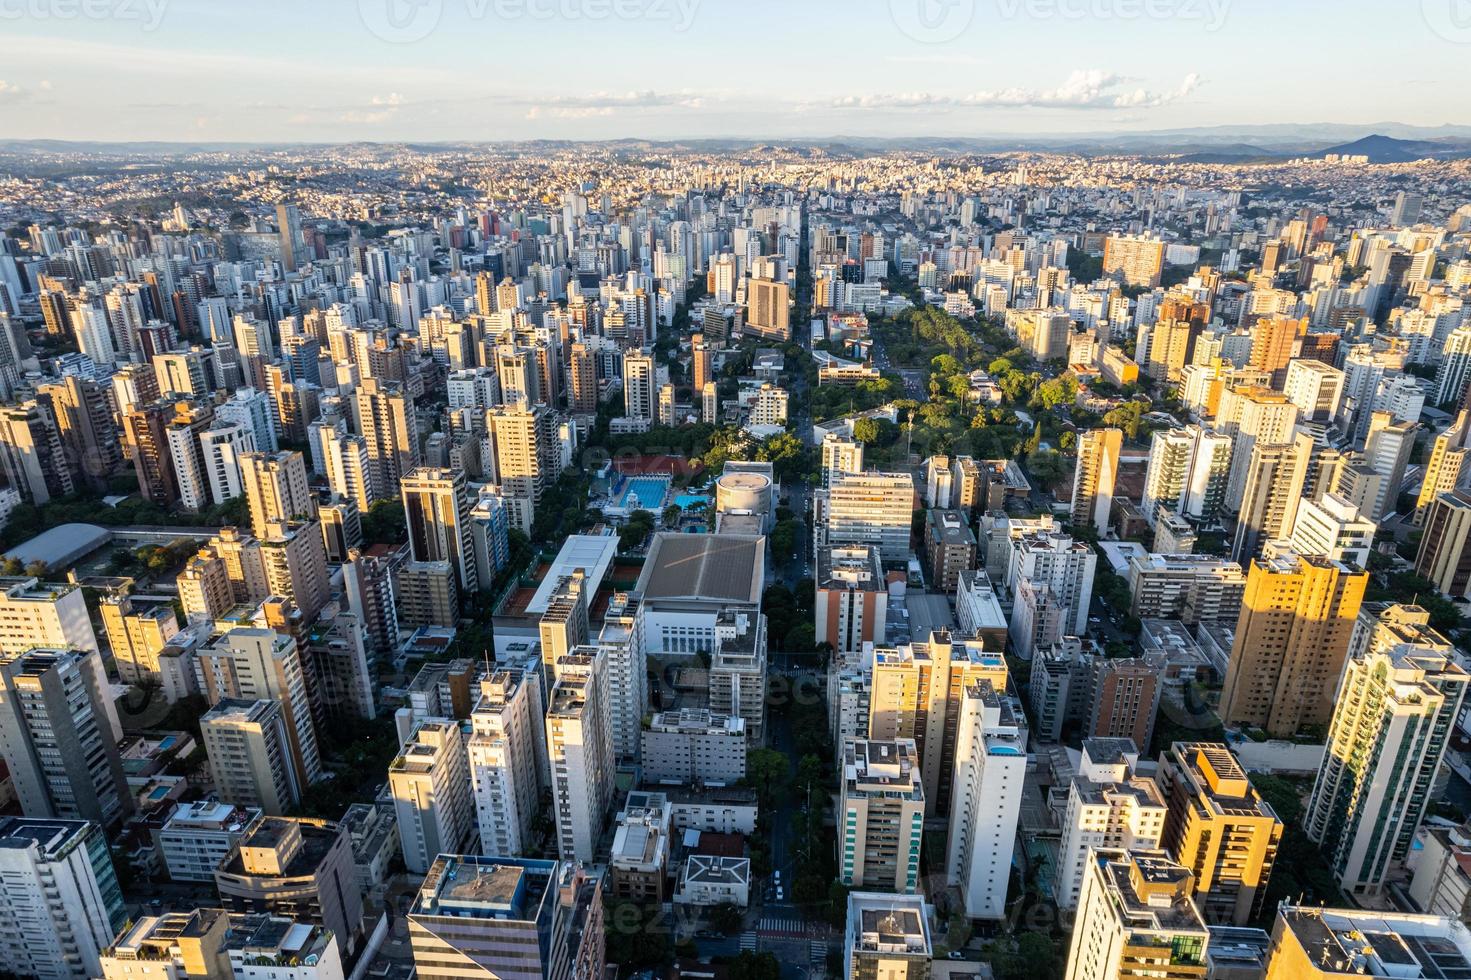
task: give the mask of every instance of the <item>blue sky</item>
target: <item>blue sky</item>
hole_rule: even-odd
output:
[[[1395,121],[1420,125],[1471,124],[1471,0],[293,0],[0,0],[0,137],[126,140],[488,140],[534,138],[825,137],[835,135],[964,135],[1092,132],[1275,123]]]

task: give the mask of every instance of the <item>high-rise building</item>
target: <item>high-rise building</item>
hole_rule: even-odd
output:
[[[1199,519],[1216,516],[1225,506],[1232,455],[1232,438],[1194,425],[1184,429],[1157,432],[1153,436],[1141,508],[1147,521],[1155,522],[1160,507],[1168,507],[1177,513]]]
[[[60,430],[49,406],[32,399],[20,405],[0,408],[0,460],[8,485],[18,491],[24,501],[39,506],[72,493],[75,488],[72,469],[67,460]]]
[[[1056,897],[1059,908],[1070,909],[1077,907],[1089,854],[1094,848],[1117,847],[1127,851],[1157,849],[1164,829],[1166,805],[1153,779],[1137,776],[1138,750],[1131,740],[1090,738],[1084,741],[1078,774],[1070,780],[1058,859]]]
[[[713,365],[714,351],[712,345],[707,343],[703,334],[697,333],[691,336],[692,363],[691,368],[692,386],[695,391],[703,391],[705,385],[714,380],[714,370]]]
[[[1457,489],[1437,495],[1429,504],[1424,532],[1414,566],[1417,574],[1435,583],[1437,590],[1446,596],[1455,598],[1471,596],[1471,491]]]
[[[867,472],[859,474],[839,474],[832,480],[825,502],[825,512],[818,527],[818,547],[853,545],[873,545],[878,547],[884,562],[903,562],[908,558],[914,507],[914,483],[911,474]]]
[[[850,739],[843,747],[842,778],[839,790],[839,811],[841,822],[839,879],[846,887],[912,894],[917,890],[925,807],[918,755],[913,740]]]
[[[0,577],[0,654],[15,655],[34,649],[74,649],[95,652],[99,649],[82,589],[71,585],[48,584],[43,587],[35,577]]]
[[[1117,277],[1126,285],[1153,288],[1160,285],[1164,262],[1165,244],[1163,240],[1128,236],[1109,236],[1104,242],[1103,275]]]
[[[759,743],[765,732],[767,689],[767,621],[764,615],[726,610],[716,614],[714,648],[709,674],[709,704],[712,712],[744,719],[748,740]]]
[[[651,422],[656,418],[657,400],[657,378],[653,358],[636,348],[631,348],[624,352],[623,365],[623,380],[625,416],[632,420]]]
[[[423,980],[464,980],[468,977],[496,977],[505,980],[600,980],[606,968],[601,877],[587,875],[579,864],[558,861],[444,854],[437,857],[406,916],[416,975]]]
[[[1265,907],[1268,885],[1284,825],[1267,802],[1262,799],[1229,749],[1224,744],[1176,742],[1162,754],[1156,778],[1168,808],[1161,847],[1194,875],[1197,885],[1196,903],[1210,924],[1243,924],[1258,917]]]
[[[1227,387],[1223,394],[1215,424],[1218,432],[1232,439],[1232,460],[1227,485],[1226,508],[1234,512],[1243,499],[1256,445],[1284,445],[1292,443],[1300,409],[1280,392],[1260,387]]]
[[[1224,685],[1220,713],[1226,723],[1258,726],[1274,737],[1291,737],[1307,726],[1326,726],[1330,721],[1337,682],[1348,651],[1349,638],[1368,582],[1368,572],[1322,556],[1299,556],[1288,551],[1251,564]]]
[[[860,546],[824,548],[817,556],[817,585],[815,595],[815,613],[817,642],[830,644],[836,654],[861,652],[865,643],[882,644],[885,639],[888,599],[888,590],[878,550],[872,546]]]
[[[1309,422],[1329,422],[1337,415],[1343,394],[1344,373],[1321,361],[1299,358],[1289,362],[1286,368],[1284,394],[1299,410],[1301,420]]]
[[[212,706],[224,699],[266,699],[278,702],[281,706],[293,768],[303,785],[316,781],[321,776],[321,764],[304,666],[297,640],[291,635],[264,628],[240,627],[228,631],[210,646],[198,652],[196,659],[201,691]]]
[[[272,453],[245,453],[238,457],[242,485],[249,505],[253,532],[260,537],[267,535],[267,525],[273,522],[309,521],[317,518],[317,506],[309,487],[304,456],[291,450]]]
[[[114,664],[122,680],[133,685],[160,678],[158,656],[179,628],[172,604],[164,597],[150,601],[120,593],[112,593],[103,597],[99,603],[99,610],[111,649]]]
[[[1123,432],[1115,427],[1084,432],[1079,436],[1077,444],[1078,459],[1074,478],[1071,508],[1071,521],[1076,526],[1091,525],[1102,535],[1109,526],[1117,469],[1123,441]]]
[[[1077,915],[1072,931],[1066,978],[1070,980],[1139,980],[1158,977],[1167,980],[1198,980],[1204,976],[1209,933],[1193,898],[1194,883],[1191,873],[1159,851],[1130,851],[1101,847],[1090,852],[1085,868]]]
[[[552,674],[558,661],[589,642],[589,615],[586,577],[582,569],[576,568],[571,575],[562,576],[557,580],[538,625],[541,642],[542,659],[548,674]]]
[[[371,470],[370,484],[375,498],[389,497],[405,475],[410,473],[419,465],[420,457],[418,433],[413,398],[400,384],[365,376],[356,391],[358,416]],[[344,489],[339,489],[334,483],[334,491],[344,496],[352,496]]]
[[[541,776],[545,744],[540,675],[514,670],[500,670],[481,680],[480,699],[471,715],[472,732],[468,744],[468,760],[482,853],[518,856],[534,849],[533,828],[541,806]]]
[[[591,414],[597,411],[599,400],[599,391],[595,357],[586,342],[572,343],[570,350],[570,366],[568,398],[569,411],[580,414]]]
[[[913,739],[917,746],[927,803],[933,813],[946,813],[951,801],[951,785],[955,773],[956,733],[960,725],[965,690],[984,682],[1001,695],[1007,690],[1007,670],[1000,652],[986,651],[983,642],[936,632],[926,642],[891,648],[880,647],[874,651],[869,680],[869,707],[866,734],[871,739]]]
[[[134,805],[117,747],[121,732],[101,658],[95,651],[36,649],[0,664],[0,743],[22,810],[28,817],[90,820],[111,827],[133,811]]]
[[[1471,455],[1471,411],[1461,410],[1452,425],[1435,437],[1425,469],[1414,513],[1414,525],[1423,527],[1432,501],[1441,494],[1457,489],[1471,470],[1466,464]]]
[[[488,447],[481,455],[494,463],[494,482],[498,483],[506,506],[510,525],[526,534],[531,534],[535,506],[554,474],[551,418],[543,407],[535,406],[529,410],[496,408],[487,412],[486,421]]]
[[[1327,493],[1317,500],[1305,499],[1299,504],[1291,536],[1288,540],[1291,550],[1299,554],[1323,555],[1362,568],[1367,568],[1378,526],[1364,517],[1352,503],[1335,493]]]
[[[636,760],[640,754],[642,725],[649,708],[646,653],[644,648],[643,625],[637,597],[622,592],[613,594],[605,610],[603,626],[595,641],[602,653],[608,670],[610,697],[610,720],[615,757],[620,761]]]
[[[999,920],[1004,917],[1021,803],[1028,737],[1021,705],[1005,694],[1004,680],[999,687],[984,678],[966,679],[952,696],[956,698],[954,736],[941,756],[950,756],[949,779],[941,785],[949,794],[946,872],[949,885],[960,889],[967,917]]]
[[[594,647],[584,647],[580,651],[562,658],[556,666],[556,680],[549,696],[546,719],[547,748],[550,764],[553,811],[556,821],[558,852],[564,861],[593,861],[613,794],[613,757],[610,727],[606,667],[601,651]]]
[[[1067,635],[1084,635],[1087,631],[1087,622],[1098,555],[1093,548],[1052,527],[1024,527],[1012,535],[1006,573],[1006,584],[1015,594],[1023,581],[1036,588],[1047,587],[1063,616],[1062,626]]]
[[[1097,658],[1093,661],[1089,688],[1091,701],[1084,737],[1128,739],[1139,745],[1150,745],[1163,686],[1161,665],[1147,658]]]
[[[1252,344],[1248,368],[1271,375],[1271,387],[1281,390],[1285,384],[1291,363],[1296,355],[1300,338],[1306,333],[1309,323],[1308,319],[1295,320],[1287,317],[1274,316],[1260,318],[1252,327]]]
[[[790,313],[790,288],[787,283],[753,278],[746,283],[747,303],[745,324],[747,331],[765,340],[785,342],[791,340]]]
[[[479,591],[479,582],[470,523],[471,503],[463,472],[446,469],[419,468],[406,475],[400,483],[411,553],[414,561],[448,561],[455,572],[461,595]]]
[[[276,209],[279,243],[279,249],[283,267],[287,273],[295,272],[303,263],[305,257],[301,226],[300,212],[297,206],[289,203],[280,203]]]
[[[838,476],[846,474],[861,474],[864,470],[864,447],[863,443],[840,436],[835,433],[826,433],[823,438],[822,447],[821,484],[824,489],[829,489]]]
[[[1365,513],[1371,520],[1380,521],[1395,509],[1410,457],[1414,447],[1418,425],[1412,421],[1397,421],[1391,412],[1374,411],[1370,420],[1364,455],[1366,464],[1382,478],[1374,507]]]
[[[389,790],[396,808],[400,845],[406,867],[411,873],[425,874],[438,854],[460,852],[468,842],[475,823],[465,742],[459,722],[452,720],[426,720],[419,724],[388,769]]]
[[[119,469],[122,463],[121,442],[107,388],[102,383],[73,375],[67,375],[58,380],[36,386],[37,399],[47,403],[66,450],[74,481],[84,483],[93,490],[105,489],[108,477]]]
[[[319,522],[267,522],[265,533],[259,542],[259,553],[268,595],[286,599],[294,603],[308,623],[314,622],[330,597],[330,580],[327,567],[326,549]]]
[[[1345,667],[1323,759],[1303,821],[1309,837],[1319,843],[1342,889],[1351,895],[1377,894],[1382,890],[1391,867],[1407,857],[1426,809],[1471,677],[1460,665],[1459,656],[1447,640],[1428,626],[1428,613],[1396,605],[1383,612]]]
[[[1243,564],[1260,555],[1266,542],[1289,537],[1303,494],[1313,448],[1313,440],[1309,435],[1299,432],[1286,444],[1270,444],[1259,441],[1252,447],[1231,555],[1233,560]]]
[[[1246,585],[1246,577],[1240,565],[1215,556],[1146,554],[1131,556],[1128,577],[1132,597],[1131,614],[1139,619],[1178,619],[1189,625],[1220,622],[1234,624],[1239,616]]]
[[[224,698],[215,703],[201,718],[201,739],[215,776],[216,789],[225,798],[239,805],[254,807],[269,815],[282,816],[299,804],[305,786],[295,763],[281,703],[267,699],[248,700]]]
[[[96,823],[82,821],[29,817],[0,818],[0,894],[6,914],[0,916],[0,946],[5,952],[5,970],[15,975],[47,980],[88,980],[103,975],[100,955],[129,920],[104,833]]]
[[[242,838],[233,852],[216,870],[215,881],[223,906],[233,913],[271,913],[326,927],[336,936],[346,957],[357,949],[363,937],[363,895],[355,870],[351,839],[346,826],[327,820],[267,816]]]
[[[848,894],[844,950],[843,980],[928,980],[931,976],[932,942],[930,928],[931,911],[922,895],[903,895],[872,892],[852,892]]]

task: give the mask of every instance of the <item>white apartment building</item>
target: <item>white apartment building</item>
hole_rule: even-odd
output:
[[[1088,854],[1094,849],[1152,850],[1159,847],[1168,808],[1154,780],[1135,776],[1139,752],[1130,739],[1085,739],[1079,773],[1070,782],[1058,860],[1056,897],[1059,909],[1077,908]]]
[[[551,692],[546,717],[546,730],[559,855],[563,861],[593,861],[612,797],[614,768],[608,705],[609,692],[605,660],[597,647],[581,647],[574,653],[560,659],[556,666],[557,679]]]
[[[215,800],[178,804],[156,835],[170,879],[178,881],[214,882],[214,872],[241,837],[250,831],[261,818],[262,810]]]
[[[665,782],[715,784],[732,784],[745,777],[747,745],[744,719],[738,717],[715,715],[707,709],[684,708],[656,714],[642,734],[641,767],[644,781],[650,783]]]
[[[429,720],[420,723],[389,767],[389,789],[396,808],[400,842],[405,864],[411,873],[425,874],[439,853],[462,853],[474,826],[470,789],[470,777],[464,737],[458,722],[449,720]]]
[[[482,853],[514,857],[523,855],[531,847],[531,830],[540,806],[541,777],[546,749],[540,680],[535,674],[499,670],[481,681],[480,700],[471,714],[472,732],[467,749]]]
[[[37,648],[58,649],[77,649],[95,652],[99,649],[81,588],[68,585],[41,584],[37,578],[0,578],[0,653],[15,655]]]
[[[956,731],[946,863],[949,884],[961,890],[966,917],[999,920],[1004,914],[1027,760],[1026,735],[1020,707],[986,683],[975,683],[961,691],[961,711]]]

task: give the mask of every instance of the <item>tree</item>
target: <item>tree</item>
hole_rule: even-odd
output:
[[[729,935],[740,931],[744,924],[744,917],[742,912],[735,904],[723,903],[713,908],[709,916],[709,921],[712,928],[722,934]]]
[[[1051,488],[1058,484],[1064,477],[1068,469],[1067,464],[1062,455],[1054,451],[1036,452],[1027,458],[1027,468],[1031,475],[1046,487]]]
[[[360,518],[364,541],[368,543],[383,543],[393,545],[401,544],[407,541],[407,525],[403,505],[399,499],[378,501]]]
[[[879,432],[877,420],[872,418],[862,418],[855,421],[853,425],[853,438],[858,442],[868,445],[873,445],[878,442]]]
[[[757,953],[745,949],[727,967],[729,980],[780,980],[781,972],[780,963],[773,954],[768,952]]]
[[[662,523],[667,527],[672,527],[678,523],[683,513],[683,509],[678,504],[672,504],[668,507],[666,507],[662,513]]]
[[[764,805],[770,805],[779,789],[785,784],[788,774],[788,761],[785,755],[779,751],[767,748],[752,749],[748,754],[746,781],[757,793]]]

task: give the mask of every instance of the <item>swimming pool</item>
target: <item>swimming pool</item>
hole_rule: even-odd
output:
[[[630,510],[639,509],[655,512],[661,511],[670,483],[667,478],[647,477],[629,478],[622,500],[623,507]]]
[[[674,497],[674,503],[684,509],[688,509],[708,504],[710,497],[704,495],[686,494],[682,494]]]

